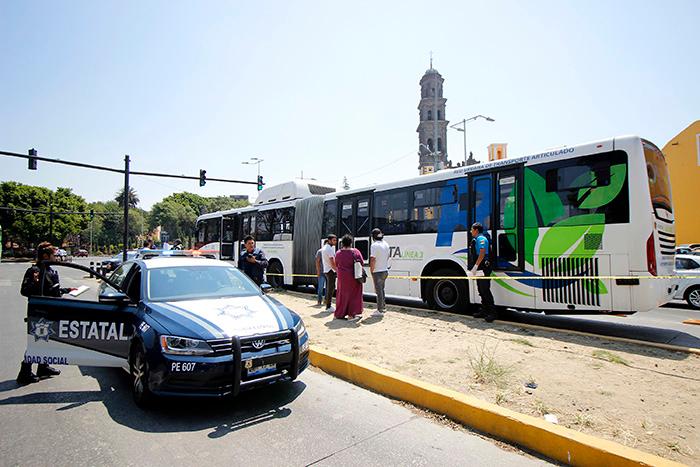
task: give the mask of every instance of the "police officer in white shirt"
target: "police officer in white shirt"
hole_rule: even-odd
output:
[[[382,316],[385,311],[386,304],[385,295],[385,282],[388,275],[388,264],[390,249],[388,243],[383,238],[383,232],[378,228],[374,228],[372,232],[373,241],[370,252],[370,269],[377,298],[377,309],[372,316]]]
[[[337,270],[335,260],[335,249],[337,242],[337,236],[331,233],[327,238],[327,243],[322,249],[322,253],[323,271],[326,279],[325,310],[327,312],[335,312],[335,307],[332,306],[332,300],[336,286]]]

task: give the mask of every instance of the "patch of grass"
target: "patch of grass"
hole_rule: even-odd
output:
[[[483,344],[475,356],[469,351],[467,352],[470,365],[473,371],[475,381],[482,384],[492,384],[498,387],[503,387],[507,384],[507,380],[512,372],[512,367],[497,362],[495,354],[497,345],[490,349]]]
[[[495,398],[495,402],[497,405],[501,405],[508,402],[508,398],[506,393],[504,392],[500,392],[500,391],[496,393]]]
[[[622,357],[609,351],[605,350],[595,350],[592,352],[592,356],[597,359],[607,361],[612,363],[624,365],[629,367],[629,362]]]
[[[534,412],[540,416],[544,416],[546,414],[551,412],[550,408],[546,406],[546,405],[542,400],[538,399],[536,399],[533,404],[533,408]]]
[[[594,425],[593,424],[591,417],[584,413],[579,412],[575,414],[574,420],[574,424],[578,426],[590,428]]]
[[[667,443],[667,447],[670,451],[674,452],[679,453],[681,452],[681,448],[679,443],[676,440],[675,442],[671,442]]]
[[[521,337],[517,338],[510,339],[508,340],[519,344],[530,347],[534,347],[534,346],[531,342],[524,338],[519,338]]]

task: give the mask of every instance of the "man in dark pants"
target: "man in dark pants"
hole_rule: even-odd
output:
[[[245,251],[242,252],[239,258],[238,264],[238,268],[251,278],[256,284],[261,285],[264,281],[264,274],[265,270],[268,266],[268,262],[262,250],[256,248],[254,239],[250,234],[244,238]]]
[[[75,289],[60,287],[58,272],[49,266],[44,267],[43,279],[38,263],[42,261],[55,261],[55,255],[56,247],[52,246],[49,242],[41,242],[37,248],[37,264],[33,265],[26,271],[22,281],[20,292],[23,296],[40,296],[59,297]],[[32,373],[31,363],[23,361],[18,375],[16,380],[18,384],[25,385],[35,382],[42,378],[59,375],[61,371],[51,367],[47,364],[38,364],[36,375]]]
[[[489,257],[489,240],[483,231],[483,225],[477,222],[472,225],[471,230],[472,239],[469,250],[469,254],[471,266],[471,272],[473,276],[477,276],[477,271],[482,271],[485,277],[490,277],[492,270]],[[491,280],[483,279],[476,279],[478,292],[481,298],[481,310],[474,315],[475,318],[479,318],[484,317],[485,321],[491,322],[498,316],[494,306],[494,300],[490,290]]]

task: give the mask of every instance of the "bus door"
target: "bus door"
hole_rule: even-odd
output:
[[[348,234],[352,235],[354,239],[354,245],[361,253],[366,263],[369,263],[371,222],[371,210],[372,192],[367,192],[339,199],[339,228],[338,236],[340,241],[343,235]]]
[[[470,182],[470,198],[469,225],[475,222],[481,223],[489,239],[491,247],[489,259],[495,274],[509,276],[517,275],[524,270],[523,206],[522,199],[523,194],[522,169],[513,167],[473,176]],[[497,282],[492,280],[491,289],[496,305],[534,307],[534,296],[528,287],[513,283],[513,280],[508,279]],[[475,281],[470,281],[470,299],[474,304],[480,301]],[[471,245],[471,232],[468,237]],[[509,274],[508,271],[512,271],[517,274]]]
[[[469,198],[470,202],[468,226],[478,221],[482,225],[486,234],[493,245],[491,232],[494,202],[493,199],[493,174],[489,173],[475,176],[470,179],[470,194]],[[480,303],[480,299],[477,290],[476,281],[470,279],[469,284],[469,295],[471,303]],[[469,229],[467,245],[468,255],[472,254],[470,248],[472,240],[471,229]],[[489,259],[493,264],[493,258]],[[468,257],[468,262],[472,259]]]
[[[238,239],[239,222],[239,218],[238,214],[231,214],[223,217],[222,222],[220,257],[221,260],[233,261],[237,260],[236,255],[236,250],[235,245]]]

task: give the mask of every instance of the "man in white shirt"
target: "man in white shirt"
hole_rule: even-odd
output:
[[[164,240],[162,244],[162,250],[165,251],[169,251],[171,249],[171,245],[169,244],[167,240]]]
[[[322,249],[321,252],[323,266],[323,270],[326,280],[326,289],[325,300],[326,312],[335,312],[335,309],[332,305],[332,299],[335,291],[337,274],[337,270],[335,260],[335,247],[337,243],[337,236],[331,233],[327,238],[327,242]]]
[[[385,282],[388,275],[388,264],[390,248],[387,242],[383,240],[383,232],[376,227],[372,232],[373,241],[370,252],[370,269],[377,298],[377,309],[372,316],[382,316],[385,311],[386,304],[385,295]]]

